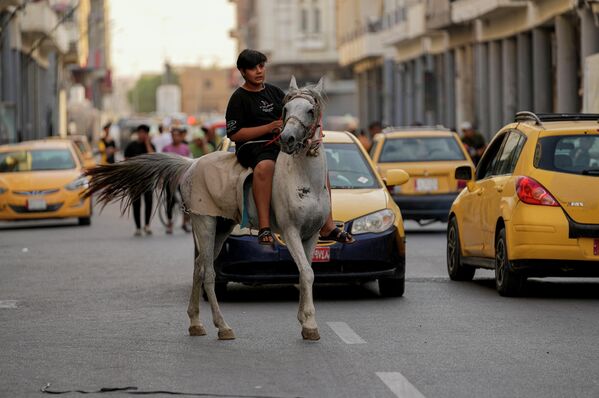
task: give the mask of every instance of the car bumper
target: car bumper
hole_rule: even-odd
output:
[[[421,220],[434,219],[447,222],[449,211],[458,194],[456,191],[455,193],[432,195],[404,195],[394,194],[393,199],[399,207],[404,219]]]
[[[27,196],[13,195],[2,195],[6,197],[0,197],[0,220],[5,221],[27,220],[80,217],[91,217],[91,199],[89,198],[82,200],[78,192],[65,192],[65,193],[49,195],[42,198],[46,200],[47,206],[46,210],[40,211],[27,209]]]
[[[507,231],[508,253],[511,260],[543,260],[548,267],[551,263],[566,262],[599,262],[599,248],[596,242],[599,238],[595,237],[593,231],[591,233],[579,232],[574,238],[572,226],[563,210],[558,207],[534,206],[518,203],[514,209],[512,220],[506,223]],[[598,224],[595,229],[599,230]]]
[[[365,234],[355,236],[356,242],[352,244],[346,245],[336,243],[329,246],[330,252],[330,262],[313,262],[312,266],[315,276],[315,282],[344,282],[373,280],[380,278],[402,278],[405,274],[405,244],[395,228],[391,230],[380,234]],[[230,236],[215,263],[217,281],[229,281],[247,283],[297,283],[299,275],[298,270],[286,246],[276,243],[273,247],[258,245],[255,236]]]

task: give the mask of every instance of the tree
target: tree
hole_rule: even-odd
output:
[[[133,88],[128,93],[128,99],[133,108],[136,113],[152,113],[156,111],[156,90],[162,81],[161,75],[144,75],[139,78]]]

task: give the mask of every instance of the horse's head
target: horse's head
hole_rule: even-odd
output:
[[[290,84],[289,91],[284,100],[283,115],[283,126],[280,138],[281,150],[288,154],[296,153],[307,146],[319,128],[321,119],[323,102],[323,79],[322,77],[316,86],[307,86],[300,89],[298,88],[295,77],[292,77]]]

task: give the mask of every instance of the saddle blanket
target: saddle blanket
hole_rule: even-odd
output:
[[[198,158],[186,172],[181,181],[181,189],[183,198],[190,198],[186,206],[191,213],[216,217],[221,217],[241,223],[244,210],[244,184],[252,173],[252,169],[243,167],[238,161],[234,153],[221,151],[216,151]]]

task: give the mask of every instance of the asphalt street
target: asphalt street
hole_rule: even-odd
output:
[[[528,283],[525,298],[501,298],[495,291],[490,272],[478,272],[475,282],[449,282],[445,269],[445,225],[438,224],[423,228],[408,222],[406,294],[403,298],[380,299],[376,284],[315,286],[315,301],[321,336],[320,342],[303,342],[296,318],[298,291],[294,286],[257,286],[231,285],[229,298],[220,306],[238,338],[233,341],[217,341],[207,304],[202,302],[202,317],[209,334],[203,337],[188,337],[187,303],[191,285],[193,244],[191,237],[178,228],[171,237],[154,220],[154,235],[135,238],[132,219],[120,218],[117,205],[94,214],[91,227],[80,227],[71,221],[0,224],[0,397],[36,397],[48,382],[52,390],[87,390],[133,386],[137,392],[184,392],[198,396],[274,397],[599,397],[599,282],[595,280],[533,280]],[[126,396],[126,390],[102,395]]]

